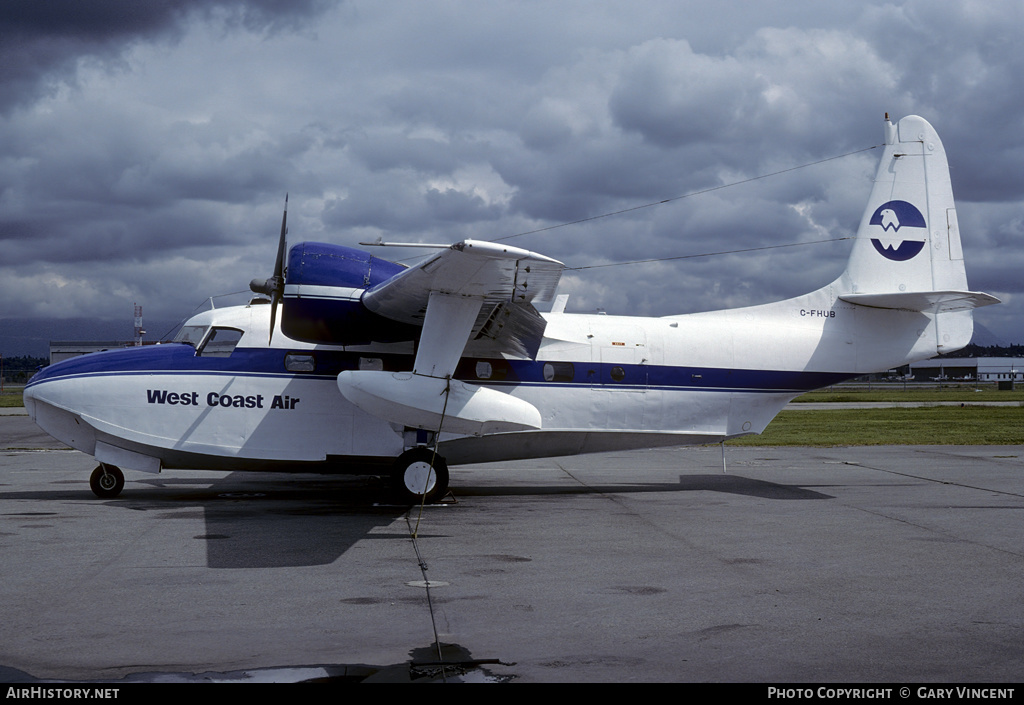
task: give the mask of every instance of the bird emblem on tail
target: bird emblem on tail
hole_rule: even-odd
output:
[[[884,233],[898,233],[901,227],[920,228],[927,228],[925,220],[919,209],[907,201],[896,200],[884,203],[875,210],[869,222],[872,225],[880,226]],[[920,253],[924,246],[924,240],[903,240],[898,245],[884,244],[878,238],[872,238],[871,242],[877,252],[887,259],[894,261],[906,261]]]

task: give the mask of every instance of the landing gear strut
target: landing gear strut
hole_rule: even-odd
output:
[[[430,503],[438,500],[446,494],[449,482],[448,465],[443,457],[424,447],[418,447],[406,451],[395,461],[391,475],[392,487],[399,501],[404,504]]]
[[[125,480],[122,471],[117,467],[112,465],[101,463],[92,473],[90,479],[90,486],[93,492],[97,497],[105,499],[113,498],[119,495],[124,486]]]

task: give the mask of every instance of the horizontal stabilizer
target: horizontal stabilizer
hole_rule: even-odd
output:
[[[984,306],[1000,303],[998,298],[985,293],[965,291],[927,291],[923,292],[900,292],[873,294],[852,294],[840,295],[839,298],[850,303],[877,308],[933,313],[943,313],[970,310]]]
[[[408,427],[476,435],[541,428],[541,415],[537,408],[527,402],[497,390],[450,380],[409,373],[395,373],[383,371],[360,370],[340,372],[337,383],[342,395],[359,408],[379,418]]]

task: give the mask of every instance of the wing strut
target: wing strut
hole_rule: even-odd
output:
[[[533,318],[508,312],[509,322],[481,321],[481,310],[489,312],[500,306],[529,306],[533,300],[550,300],[565,265],[555,260],[520,248],[466,239],[365,292],[360,300],[368,310],[390,319],[423,326],[412,372],[395,372],[368,370],[350,370],[339,373],[337,386],[346,399],[368,413],[406,427],[473,435],[541,428],[542,422],[539,410],[504,387],[470,384],[452,378],[466,345],[478,324],[488,328],[485,337],[508,345],[507,352],[515,354],[519,349],[511,344],[522,339],[520,346],[527,354],[543,333],[544,320],[538,314]],[[502,336],[503,325],[513,332]]]
[[[412,372],[360,370],[342,371],[338,377],[338,388],[348,400],[365,411],[407,427],[478,435],[541,427],[541,414],[532,404],[496,389],[462,382],[452,378],[484,299],[432,291],[429,297],[422,333]]]
[[[440,378],[449,378],[453,375],[483,302],[482,297],[466,297],[442,293],[434,291],[429,294],[427,309],[413,370],[414,374]]]

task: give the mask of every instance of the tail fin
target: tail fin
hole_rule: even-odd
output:
[[[920,116],[906,116],[893,126],[886,115],[885,147],[867,206],[860,224],[846,271],[835,284],[838,297],[851,303],[880,308],[909,310],[937,314],[939,351],[959,349],[969,342],[973,329],[971,309],[999,302],[995,297],[968,290],[956,212],[945,151],[933,127]]]

